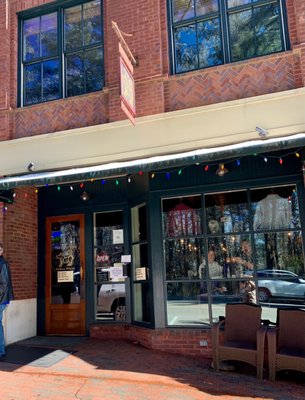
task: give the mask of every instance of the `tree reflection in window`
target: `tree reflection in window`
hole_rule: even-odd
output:
[[[166,240],[164,244],[165,248],[166,277],[168,280],[179,279],[199,279],[199,266],[203,259],[203,241],[200,239],[181,239],[183,238],[175,240]]]
[[[258,0],[254,1],[244,0],[171,0],[172,8],[172,29],[174,42],[175,66],[175,73],[183,72],[246,59],[285,50],[287,46],[284,36],[284,25],[282,11],[284,4],[283,0]],[[224,49],[223,44],[227,45]]]
[[[56,11],[24,20],[22,29],[23,43],[22,69],[23,73],[23,104],[28,105],[57,99],[63,96],[74,96],[102,89],[104,84],[102,34],[101,0],[94,0],[70,7],[63,8],[59,3]]]
[[[276,4],[266,5],[255,9],[242,12],[235,13],[229,16],[230,35],[231,45],[232,43],[231,51],[232,61],[237,61],[257,56],[281,51],[282,49],[281,27],[279,9]]]

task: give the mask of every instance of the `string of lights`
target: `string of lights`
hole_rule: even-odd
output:
[[[215,174],[221,177],[227,173],[234,166],[241,167],[244,158],[249,156],[234,158],[219,162],[218,161],[207,163],[197,163],[166,171],[154,171],[149,173],[150,179],[154,179],[157,175],[164,175],[169,180],[173,174],[182,175],[183,171],[195,165],[201,167],[200,171],[207,172],[216,167]],[[136,175],[143,176],[144,172],[140,170],[136,173],[130,174],[126,176],[111,178],[100,179],[90,178],[89,180],[82,182],[78,182],[66,184],[47,184],[43,187],[52,187],[57,186],[57,191],[61,191],[67,188],[71,191],[78,187],[83,190],[80,197],[84,202],[90,199],[90,182],[100,181],[102,186],[103,186],[110,182],[115,182],[115,186],[120,186],[123,179],[126,179],[128,183],[132,182]],[[252,156],[260,159],[267,163],[271,160],[277,160],[280,165],[284,165],[284,160],[288,157],[294,156],[301,161],[301,153],[303,146],[296,150],[290,151],[280,155],[275,155],[253,154]],[[33,187],[34,193],[38,194],[40,187]],[[7,211],[8,207],[6,204],[3,208],[3,212]],[[24,199],[28,198],[28,194],[24,193]],[[16,198],[16,192],[14,192],[13,197]],[[305,169],[302,168],[304,173],[305,173]]]

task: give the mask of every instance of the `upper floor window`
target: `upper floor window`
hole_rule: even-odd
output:
[[[34,15],[21,21],[21,64],[20,73],[21,105],[29,105],[52,100],[64,97],[68,97],[100,90],[104,87],[103,53],[103,38],[101,4],[101,0],[88,1],[70,7],[57,5],[46,8],[46,12],[33,11]]]
[[[282,0],[170,0],[171,10],[173,54],[174,58],[174,72],[179,73],[213,66],[225,63],[234,62],[282,51],[287,48],[287,40],[285,32]]]

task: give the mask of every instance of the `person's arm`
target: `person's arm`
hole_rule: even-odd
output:
[[[253,268],[253,263],[251,261],[247,261],[241,257],[235,257],[234,261],[238,264],[239,264],[245,269],[247,269],[252,270]]]
[[[205,264],[203,263],[202,262],[199,266],[198,271],[199,277],[200,279],[204,278],[205,270]]]
[[[248,261],[244,260],[242,264],[244,267],[245,268],[249,270],[253,270],[253,263],[250,261]]]
[[[3,262],[0,268],[0,297],[4,293],[6,292],[8,284],[8,271],[6,262]]]

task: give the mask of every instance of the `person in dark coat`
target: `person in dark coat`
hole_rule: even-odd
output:
[[[0,243],[0,361],[5,361],[5,342],[3,326],[2,322],[3,318],[3,314],[6,307],[13,298],[13,292],[11,276],[9,265],[7,261],[3,255],[3,245],[4,244]]]

